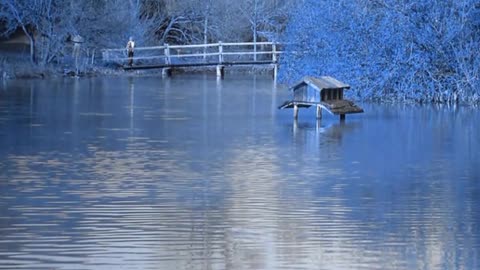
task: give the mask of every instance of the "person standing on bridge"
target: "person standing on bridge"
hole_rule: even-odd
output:
[[[133,61],[134,51],[135,43],[133,39],[133,37],[130,37],[126,47],[128,56],[128,65],[131,66],[133,65]]]

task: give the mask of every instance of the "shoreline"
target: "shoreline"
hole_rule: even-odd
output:
[[[137,77],[162,76],[162,69],[154,70],[140,70],[126,71],[119,67],[115,67],[92,65],[85,68],[77,74],[74,70],[68,67],[63,67],[59,65],[40,66],[36,66],[23,62],[8,63],[4,60],[0,66],[0,81],[38,79],[61,78],[104,77]],[[348,96],[348,98],[358,102],[363,102],[385,104],[411,104],[426,105],[469,106],[476,107],[480,106],[480,97],[472,97],[467,102],[459,98],[455,101],[427,96],[415,99],[393,94],[371,97],[364,97],[358,96],[355,92]],[[225,74],[232,74],[247,75],[251,74],[268,75],[272,75],[272,71],[270,67],[246,66],[238,66],[225,69]],[[172,76],[186,74],[211,74],[215,75],[215,67],[209,68],[181,68],[174,70]],[[279,82],[280,86],[285,83]]]
[[[44,79],[62,77],[85,77],[108,76],[139,76],[137,77],[156,75],[162,76],[162,69],[140,70],[124,70],[119,66],[115,67],[98,65],[92,65],[83,69],[78,72],[70,67],[63,67],[59,65],[37,66],[32,65],[29,63],[19,63],[17,62],[13,64],[4,62],[0,66],[0,80],[38,79]],[[247,66],[236,66],[225,69],[225,74],[258,74],[263,75],[272,74],[272,71],[270,67]],[[175,68],[173,71],[173,75],[178,74],[215,74],[215,67],[199,68],[186,67],[188,68]]]

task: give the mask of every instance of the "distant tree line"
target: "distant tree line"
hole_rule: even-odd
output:
[[[129,35],[135,38],[137,46],[156,45],[165,43],[176,44],[201,43],[224,41],[276,40],[284,28],[287,21],[288,7],[294,0],[120,0],[1,0],[0,5],[0,34],[7,37],[14,32],[20,30],[30,39],[30,57],[32,62],[45,64],[57,60],[66,53],[69,41],[76,35],[82,36],[85,46],[100,48],[124,47]]]
[[[361,98],[372,99],[383,98],[410,99],[422,102],[480,102],[480,60],[478,56],[480,45],[480,3],[476,0],[417,1],[413,0],[241,0],[1,0],[0,5],[0,35],[7,37],[17,31],[22,31],[30,41],[30,58],[32,62],[44,64],[61,61],[62,57],[73,51],[70,42],[74,36],[81,36],[83,40],[82,46],[93,48],[123,48],[129,36],[133,36],[139,46],[168,44],[185,44],[224,41],[282,41],[287,52],[281,56],[280,79],[288,83],[306,75],[331,75],[354,85],[354,94]]]
[[[423,1],[413,0],[304,0],[298,9],[292,14],[284,36],[289,53],[282,56],[281,78],[287,82],[296,80],[307,74],[315,75],[328,74],[354,85],[354,94],[361,98],[374,99],[380,98],[409,99],[421,102],[478,102],[480,98],[480,3],[476,0],[447,0],[441,1],[427,0]]]

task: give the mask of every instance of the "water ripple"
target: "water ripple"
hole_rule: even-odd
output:
[[[362,116],[351,116],[344,124],[328,116],[319,123],[309,111],[302,111],[301,120],[292,121],[290,112],[271,110],[289,93],[275,89],[270,80],[262,78],[216,82],[214,77],[188,76],[181,80],[162,80],[157,78],[93,79],[51,82],[48,91],[28,82],[18,82],[19,91],[0,92],[0,231],[0,269],[478,269],[480,258],[479,165],[479,113],[468,109],[453,112],[426,107],[393,108],[389,106],[365,105],[367,113]]]

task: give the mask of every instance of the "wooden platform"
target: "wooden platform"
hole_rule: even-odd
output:
[[[346,100],[331,100],[327,101],[317,102],[293,101],[287,101],[283,104],[278,107],[278,109],[284,109],[293,108],[295,105],[300,108],[308,108],[312,106],[318,106],[325,110],[333,115],[337,115],[357,113],[363,113],[364,111],[363,109],[355,105],[352,101]]]

